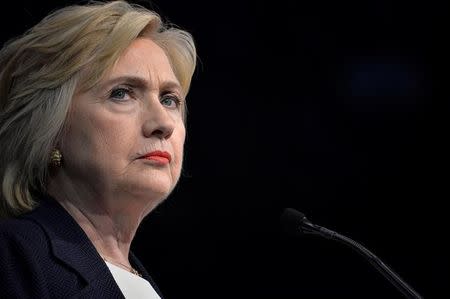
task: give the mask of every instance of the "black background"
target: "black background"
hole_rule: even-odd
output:
[[[200,60],[188,98],[188,130],[185,165],[179,185],[170,197],[144,220],[133,243],[134,252],[143,262],[167,298],[402,298],[400,294],[361,257],[342,245],[314,237],[291,238],[283,235],[279,226],[279,216],[284,207],[293,207],[303,212],[314,222],[353,238],[370,249],[426,298],[444,298],[449,294],[449,256],[446,202],[449,198],[448,182],[449,154],[448,138],[449,88],[449,12],[443,3],[424,1],[420,3],[392,1],[187,1],[162,0],[153,2],[135,1],[157,11],[167,20],[192,33],[196,41]],[[77,1],[15,1],[2,5],[3,17],[1,21],[2,42],[34,25],[50,11]]]

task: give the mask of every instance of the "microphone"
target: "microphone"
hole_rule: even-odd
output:
[[[422,297],[415,291],[397,274],[382,262],[376,255],[360,244],[351,239],[331,230],[314,224],[309,221],[303,213],[291,208],[286,208],[281,216],[281,223],[285,231],[294,235],[307,234],[318,235],[322,237],[340,242],[348,246],[363,256],[373,266],[407,298],[416,299],[422,299]]]

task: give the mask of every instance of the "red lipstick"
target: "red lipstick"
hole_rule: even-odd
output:
[[[171,162],[171,156],[168,152],[164,151],[155,151],[148,153],[141,157],[147,160],[149,160],[157,162],[161,164],[167,164]]]

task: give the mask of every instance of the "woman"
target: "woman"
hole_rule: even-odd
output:
[[[142,219],[170,194],[177,182],[181,171],[185,133],[185,99],[196,62],[195,46],[188,32],[165,26],[155,12],[120,1],[67,7],[52,13],[21,37],[7,43],[0,53],[0,175],[2,186],[0,198],[2,220],[0,224],[0,293],[3,298],[62,298],[71,297],[94,298],[160,298],[161,294],[139,261],[130,251],[130,244]]]

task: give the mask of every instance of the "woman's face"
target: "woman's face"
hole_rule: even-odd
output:
[[[164,199],[172,190],[176,184],[181,172],[185,131],[181,108],[184,98],[180,85],[172,70],[168,58],[160,47],[148,38],[139,38],[132,43],[111,70],[96,87],[88,91],[76,93],[73,100],[67,126],[61,146],[63,157],[62,172],[76,186],[91,195],[112,198],[144,198],[153,202],[154,206]]]

